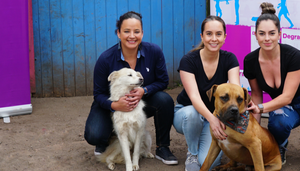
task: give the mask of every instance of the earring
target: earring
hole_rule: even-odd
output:
[[[121,49],[121,41],[119,39],[118,45],[118,49]]]

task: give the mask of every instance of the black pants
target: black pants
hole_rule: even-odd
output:
[[[143,98],[146,105],[144,110],[148,118],[154,116],[154,120],[156,135],[156,146],[170,146],[170,130],[173,123],[174,113],[174,102],[170,95],[162,91],[161,91],[151,95]],[[92,145],[96,145],[103,148],[103,151],[107,147],[113,128],[113,124],[110,115],[111,111],[101,108],[99,104],[94,101],[91,107],[90,113],[87,119],[85,128],[85,132],[84,136],[87,142]]]

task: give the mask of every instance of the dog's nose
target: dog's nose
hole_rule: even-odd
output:
[[[232,107],[230,110],[231,114],[237,114],[239,110],[238,109],[237,107]]]

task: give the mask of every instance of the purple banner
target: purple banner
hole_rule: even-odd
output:
[[[247,26],[235,25],[226,25],[226,30],[227,36],[224,44],[222,47],[222,49],[233,53],[236,55],[240,65],[240,68],[242,71],[243,67],[243,60],[246,55],[251,52],[251,34],[250,36],[251,31],[251,27]]]
[[[241,86],[247,88],[251,94],[251,90],[248,81],[243,75],[242,73],[243,69],[243,62],[244,58],[247,54],[251,52],[251,47],[252,47],[251,43],[251,39],[251,35],[253,27],[248,26],[236,25],[226,25],[226,30],[227,36],[224,44],[221,49],[231,52],[235,54],[239,62],[241,71],[240,76]],[[267,93],[263,93],[263,102],[267,102],[271,100],[271,98]],[[255,45],[258,46],[257,43],[255,40]],[[256,47],[253,48],[256,49]]]
[[[27,105],[31,103],[30,86],[29,63],[29,51],[28,28],[28,1],[22,0],[13,0],[9,1],[3,0],[0,3],[0,39],[1,37],[0,46],[0,109],[2,108],[17,106]],[[0,112],[1,115],[1,109]]]

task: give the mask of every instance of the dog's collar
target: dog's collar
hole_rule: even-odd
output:
[[[245,111],[245,113],[240,114],[240,116],[238,122],[239,123],[231,122],[233,121],[228,121],[224,122],[225,125],[238,132],[244,134],[247,129],[249,121],[249,111]]]

